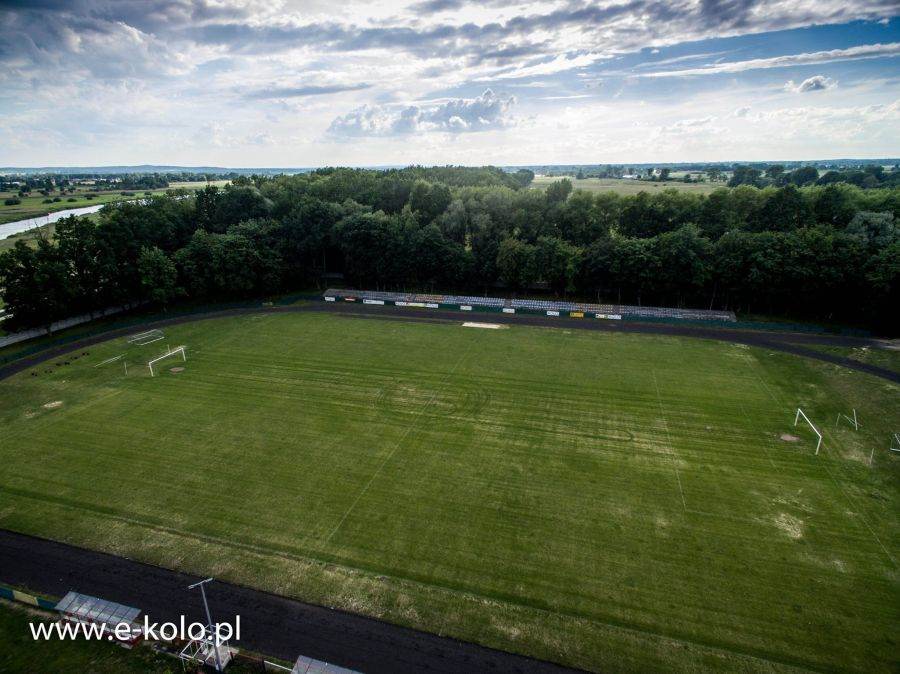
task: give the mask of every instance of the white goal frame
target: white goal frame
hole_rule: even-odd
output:
[[[795,420],[794,425],[796,427],[801,416],[812,429],[818,437],[818,442],[816,448],[815,455],[818,455],[822,442],[823,436],[819,431],[813,424],[802,410],[802,409],[798,407],[797,412],[795,416]]]
[[[169,350],[164,354],[148,362],[148,368],[149,368],[151,377],[155,376],[153,368],[153,364],[176,354],[181,353],[184,362],[186,362],[186,354],[184,346],[179,346],[174,349]]]
[[[851,411],[853,411],[853,416],[852,418],[842,413],[838,413],[835,426],[835,429],[837,429],[839,425],[842,418],[848,422],[851,425],[858,431],[860,426],[858,420],[855,408]]]

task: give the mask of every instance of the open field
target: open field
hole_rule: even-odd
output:
[[[607,671],[786,670],[791,667],[853,671],[896,671],[900,618],[898,458],[886,451],[888,431],[900,429],[898,387],[867,375],[762,349],[695,339],[514,326],[497,330],[314,314],[276,314],[219,319],[166,327],[164,339],[141,347],[118,339],[0,382],[0,526],[238,582],[584,668]],[[188,361],[172,360],[152,379],[143,364],[168,344],[188,346]],[[819,457],[810,430],[791,426],[799,404],[826,434]],[[833,427],[836,414],[856,407],[864,427]],[[122,353],[130,366],[126,379],[121,360],[94,367]]]
[[[60,195],[57,191],[51,193],[50,198],[60,197],[60,201],[47,204],[42,202],[47,198],[36,191],[30,196],[20,197],[22,203],[15,205],[3,205],[3,200],[10,197],[18,197],[16,192],[0,192],[0,224],[37,217],[57,211],[141,198],[148,191],[155,194],[165,193],[169,189],[197,189],[205,186],[206,182],[176,182],[165,188],[149,190],[123,190],[95,191],[80,185],[75,194]],[[221,187],[230,181],[224,180],[211,182]],[[89,193],[98,195],[90,199],[85,196]],[[121,195],[122,191],[130,192],[130,195]],[[73,197],[76,201],[67,201]]]
[[[686,183],[679,181],[653,182],[624,179],[605,179],[595,178],[577,179],[569,177],[574,188],[594,192],[605,192],[612,191],[622,195],[634,195],[642,191],[652,193],[668,189],[708,194],[719,188],[724,187],[723,183]],[[553,182],[560,180],[563,176],[536,176],[532,183],[533,187],[543,189]]]

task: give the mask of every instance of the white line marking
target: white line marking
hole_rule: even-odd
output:
[[[667,437],[667,441],[672,454],[672,458],[673,466],[677,480],[684,510],[687,511],[686,503],[677,463],[678,457],[675,449],[672,443],[668,425],[663,408],[657,378],[655,374],[655,370],[651,370],[654,382],[659,407]]]
[[[413,429],[417,428],[415,423],[422,414],[431,404],[435,399],[441,388],[454,373],[471,348],[471,343],[451,369],[439,383],[426,403],[418,410],[410,424],[395,444],[393,448],[383,460],[364,486],[340,520],[325,540],[324,544],[328,544],[344,523],[386,464],[396,453],[405,439]]]

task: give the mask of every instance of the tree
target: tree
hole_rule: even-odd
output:
[[[736,187],[740,185],[745,185],[760,186],[760,180],[761,172],[757,169],[747,166],[735,166],[732,177],[727,183],[729,187]]]
[[[522,289],[530,286],[535,281],[535,247],[531,245],[514,238],[505,238],[499,245],[496,262],[499,279],[512,289]]]
[[[621,293],[624,292],[627,300],[633,301],[640,305],[646,292],[652,289],[653,284],[659,270],[659,262],[655,249],[655,245],[653,239],[631,238],[616,239],[611,252],[610,271],[616,279]]]
[[[144,247],[138,259],[138,267],[144,296],[153,303],[166,308],[172,300],[184,293],[177,285],[177,269],[175,264],[163,251],[156,247]]]
[[[535,267],[535,273],[549,284],[551,288],[558,293],[569,292],[575,290],[575,280],[580,264],[580,250],[571,244],[557,237],[542,237],[538,239],[534,252],[533,263]]]
[[[565,202],[572,191],[573,187],[571,180],[566,178],[553,182],[546,188],[545,193],[546,199],[548,204],[555,204]]]
[[[664,233],[654,239],[655,253],[659,267],[657,278],[658,290],[679,306],[683,304],[684,298],[698,292],[706,283],[710,275],[708,263],[710,244],[696,225],[686,225],[676,230]]]
[[[860,211],[855,214],[845,230],[846,234],[855,237],[866,247],[879,249],[888,246],[900,237],[900,232],[896,228],[893,214],[889,212],[874,212]]]
[[[780,164],[774,164],[767,167],[765,171],[765,175],[769,178],[774,181],[778,179],[785,171],[784,165]]]
[[[21,327],[44,327],[49,333],[53,322],[69,315],[72,294],[66,271],[66,266],[57,248],[44,238],[39,238],[34,249],[20,240],[9,250],[0,255],[0,285],[3,289],[3,299],[16,324]]]
[[[788,178],[791,183],[798,186],[803,186],[813,184],[819,178],[818,170],[812,166],[805,166],[795,170],[789,174]]]
[[[409,206],[415,212],[421,215],[425,224],[432,221],[444,212],[452,200],[452,196],[448,187],[442,184],[431,184],[420,180],[414,184],[409,197]]]
[[[807,225],[812,224],[812,213],[799,191],[792,183],[782,188],[771,191],[767,190],[764,203],[750,223],[753,231],[791,231]]]

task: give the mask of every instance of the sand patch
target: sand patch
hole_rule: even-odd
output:
[[[777,527],[786,533],[791,539],[799,539],[803,537],[803,521],[786,513],[781,513],[776,517],[774,521]]]
[[[58,400],[56,401],[48,402],[42,406],[46,409],[55,409],[60,407],[63,405],[63,401]]]
[[[783,433],[779,436],[782,441],[789,442],[798,442],[800,438],[796,436],[786,433]]]
[[[178,367],[174,367],[170,368],[170,372],[176,374],[184,371],[185,367],[176,366]]]

